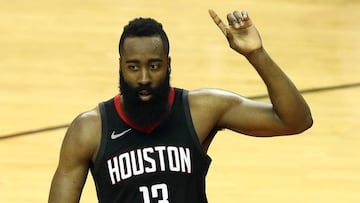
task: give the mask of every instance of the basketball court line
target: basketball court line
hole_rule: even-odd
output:
[[[21,132],[13,133],[2,135],[0,135],[0,140],[8,139],[22,136],[34,134],[56,130],[64,128],[68,128],[69,124],[63,124],[59,125],[47,127],[31,130]],[[339,85],[322,87],[312,88],[300,90],[301,93],[304,94],[322,92],[338,90],[345,89],[360,87],[360,82],[356,82],[354,83],[345,84]],[[259,99],[263,99],[268,97],[268,94],[264,94],[260,95],[247,97],[250,99],[258,100]]]

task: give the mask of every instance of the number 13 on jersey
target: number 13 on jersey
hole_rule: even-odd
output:
[[[151,203],[150,199],[160,199],[156,202],[159,203],[170,203],[168,200],[168,189],[166,184],[155,184],[150,187],[144,186],[139,187],[139,190],[142,194],[144,203]]]

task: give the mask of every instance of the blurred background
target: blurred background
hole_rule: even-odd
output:
[[[248,97],[266,101],[266,88],[257,74],[244,58],[230,49],[225,38],[206,12],[212,7],[225,22],[227,13],[236,10],[247,10],[261,34],[265,48],[304,94],[311,107],[315,123],[313,127],[301,135],[275,138],[255,138],[237,134],[227,130],[220,132],[215,139],[209,151],[213,161],[207,177],[207,192],[209,203],[228,203],[233,202],[262,203],[356,203],[360,202],[360,137],[359,122],[360,84],[360,2],[356,0],[257,0],[239,1],[187,0],[174,1],[158,0],[149,1],[141,0],[124,1],[120,0],[87,1],[73,0],[1,0],[0,15],[0,203],[31,203],[46,202],[51,180],[57,164],[60,146],[68,124],[80,113],[95,107],[98,103],[114,96],[118,91],[118,41],[124,25],[138,16],[155,18],[162,23],[170,39],[172,66],[171,82],[173,86],[189,89],[212,87],[227,89]],[[97,202],[91,175],[84,189],[81,202],[93,203]]]

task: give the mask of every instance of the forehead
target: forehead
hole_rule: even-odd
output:
[[[122,51],[122,55],[126,56],[135,55],[142,55],[147,54],[145,55],[153,54],[160,55],[165,54],[165,52],[163,44],[161,38],[157,36],[153,36],[149,37],[129,37],[124,40],[123,48]]]

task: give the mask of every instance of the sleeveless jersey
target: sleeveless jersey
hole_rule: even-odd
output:
[[[211,160],[211,158],[203,151],[195,131],[190,114],[187,91],[175,88],[171,88],[169,99],[171,106],[167,116],[152,129],[142,129],[132,124],[122,111],[120,101],[120,95],[99,104],[102,122],[102,132],[101,141],[97,157],[95,162],[91,167],[91,172],[95,183],[98,199],[100,203],[207,203],[205,191],[205,179]]]

